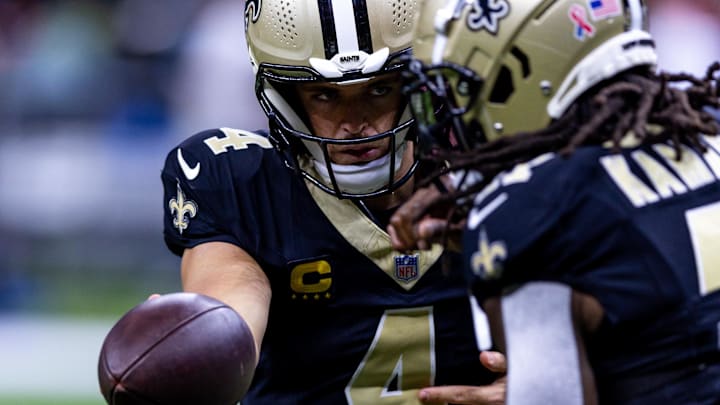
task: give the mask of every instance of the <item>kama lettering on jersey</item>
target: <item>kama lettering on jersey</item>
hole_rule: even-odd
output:
[[[628,163],[623,155],[611,155],[601,158],[600,162],[615,183],[635,207],[640,207],[650,204],[699,188],[712,182],[720,180],[720,140],[716,137],[703,137],[709,146],[702,157],[693,150],[686,146],[682,146],[682,161],[675,160],[675,150],[670,146],[663,144],[657,144],[652,147],[662,159],[663,163],[640,149],[631,154],[634,161],[639,165],[652,184],[647,184],[630,170]]]

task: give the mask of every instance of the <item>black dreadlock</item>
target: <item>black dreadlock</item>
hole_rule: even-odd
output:
[[[482,174],[483,180],[466,188],[449,193],[427,209],[452,202],[479,192],[498,174],[544,153],[555,152],[562,156],[569,156],[578,147],[585,145],[598,145],[610,141],[615,152],[620,151],[622,138],[631,131],[642,144],[652,144],[670,141],[674,147],[677,160],[681,158],[681,145],[686,145],[702,153],[706,149],[700,138],[701,134],[716,135],[720,132],[720,124],[706,108],[720,108],[720,77],[715,76],[720,69],[720,62],[716,62],[708,67],[705,77],[701,79],[688,74],[655,73],[646,68],[629,70],[595,86],[569,108],[562,116],[543,129],[501,137],[493,142],[482,144],[469,151],[436,151],[422,157],[444,167],[425,179],[421,185],[437,182],[438,178],[449,171],[470,169]],[[457,205],[448,215],[449,223],[464,216],[473,199],[466,199],[465,203]],[[691,86],[682,89],[670,83],[688,82]],[[648,125],[659,127],[660,131],[648,131]]]

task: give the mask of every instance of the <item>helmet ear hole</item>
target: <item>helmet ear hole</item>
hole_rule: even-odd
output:
[[[475,118],[469,124],[467,129],[472,138],[476,140],[476,145],[481,145],[488,142],[488,139],[482,126]]]
[[[505,65],[501,66],[501,67],[496,80],[490,94],[489,102],[503,104],[508,100],[515,90],[511,70]]]
[[[522,75],[523,79],[527,79],[531,73],[531,68],[528,56],[521,50],[517,46],[513,46],[511,53],[517,60],[521,67]]]

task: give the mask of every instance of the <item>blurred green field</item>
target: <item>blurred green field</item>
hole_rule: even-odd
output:
[[[146,233],[107,235],[98,233],[78,232],[74,234],[64,234],[60,237],[36,235],[16,236],[16,232],[10,231],[18,247],[9,246],[7,255],[0,255],[0,269],[20,269],[0,280],[0,312],[29,312],[50,315],[117,318],[145,299],[152,293],[167,293],[181,290],[178,258],[171,254],[163,245],[160,230]],[[0,227],[0,235],[7,231]],[[32,245],[31,249],[21,247]]]
[[[65,397],[60,398],[40,397],[19,396],[15,397],[11,396],[5,396],[0,393],[0,405],[106,405],[102,398],[94,399],[90,399],[86,397],[79,398]]]
[[[95,235],[91,241],[77,236],[57,239],[28,236],[31,248],[15,249],[17,255],[12,257],[0,255],[0,321],[0,388],[0,405],[105,405],[97,385],[97,361],[103,339],[115,321],[131,308],[144,301],[152,293],[167,293],[181,290],[179,272],[179,260],[161,250],[162,244],[149,242],[150,237],[133,239],[123,234],[124,240],[133,240],[132,244]],[[6,282],[5,269],[17,269],[11,282]],[[0,226],[0,240],[4,232]]]

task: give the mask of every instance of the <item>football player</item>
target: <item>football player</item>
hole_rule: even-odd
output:
[[[657,72],[653,39],[645,28],[645,7],[641,0],[555,1],[534,0],[512,1],[427,0],[420,10],[410,69],[414,83],[409,85],[419,133],[436,137],[438,144],[428,147],[427,159],[448,163],[454,186],[447,194],[431,184],[403,205],[390,220],[394,247],[404,250],[452,233],[464,224],[463,250],[467,279],[487,311],[495,341],[508,357],[507,404],[716,404],[720,398],[720,144],[720,126],[705,109],[719,106],[720,63],[712,64],[705,77]],[[443,209],[436,210],[453,201],[452,210]]]
[[[461,272],[443,273],[442,263],[460,268],[460,255],[444,253],[439,243],[423,253],[393,251],[385,227],[392,211],[413,192],[415,174],[423,169],[416,159],[418,144],[406,100],[401,91],[401,71],[406,68],[416,1],[350,0],[320,1],[254,0],[246,1],[246,36],[256,80],[257,97],[269,120],[269,132],[222,128],[196,134],[169,151],[162,174],[164,189],[164,236],[169,249],[182,257],[181,272],[183,290],[214,296],[235,308],[250,326],[260,355],[253,382],[243,404],[417,404],[424,399],[438,402],[501,403],[504,392],[504,356],[483,352],[481,365],[473,320],[473,307]]]

